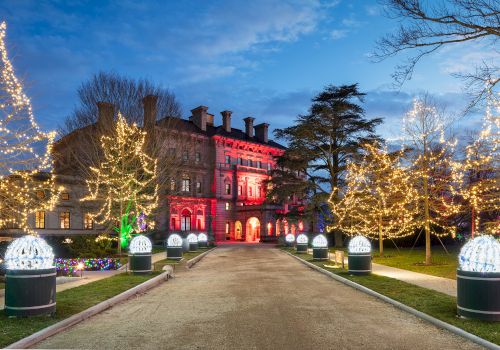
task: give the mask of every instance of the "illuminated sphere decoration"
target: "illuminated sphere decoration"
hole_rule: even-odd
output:
[[[187,241],[190,243],[196,243],[198,242],[198,238],[196,234],[192,233],[187,236]]]
[[[54,267],[54,255],[51,247],[41,238],[29,235],[26,235],[13,241],[8,247],[4,257],[6,268],[9,270],[33,270],[48,269]]]
[[[328,242],[326,238],[323,234],[319,234],[313,239],[312,244],[314,248],[327,248],[328,246]]]
[[[182,247],[182,239],[180,235],[176,234],[171,234],[168,239],[167,242],[167,246],[170,247]]]
[[[295,241],[295,237],[294,235],[290,233],[291,234],[287,234],[285,238],[286,242],[291,243],[293,243]]]
[[[488,273],[495,273],[500,272],[500,244],[494,237],[486,235],[478,236],[473,239],[468,241],[462,248],[459,255],[459,262],[460,270],[465,271]]]
[[[207,242],[208,238],[206,234],[204,233],[199,233],[197,238],[198,242]]]
[[[352,238],[349,243],[348,248],[349,253],[359,254],[360,253],[370,253],[371,251],[371,243],[366,237],[359,235]]]
[[[308,238],[306,234],[300,234],[297,236],[296,243],[299,244],[307,244],[308,242]]]
[[[137,235],[131,240],[129,248],[129,252],[133,254],[142,253],[151,253],[152,249],[152,244],[151,242],[146,236],[142,235]]]

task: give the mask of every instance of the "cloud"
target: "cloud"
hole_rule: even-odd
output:
[[[330,37],[335,40],[337,40],[346,37],[348,32],[347,30],[341,30],[337,29],[330,32]]]

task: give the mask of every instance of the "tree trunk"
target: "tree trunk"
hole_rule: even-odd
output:
[[[380,222],[379,225],[379,253],[380,257],[382,257],[384,252],[383,251],[383,241],[382,226]]]
[[[343,247],[343,243],[342,232],[338,230],[335,230],[334,233],[334,241],[335,247],[339,248]]]
[[[426,252],[425,261],[426,266],[432,264],[431,255],[431,247],[430,224],[429,202],[428,185],[428,180],[426,174],[424,174],[424,179],[423,183],[424,191],[424,212],[425,226],[424,224],[425,232],[425,254]]]

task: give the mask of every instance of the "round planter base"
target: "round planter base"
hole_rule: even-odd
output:
[[[371,253],[349,253],[348,258],[348,272],[353,275],[367,275],[371,274],[372,269],[371,258]]]
[[[207,249],[208,247],[208,242],[206,241],[199,241],[198,244],[198,248],[203,249]]]
[[[54,314],[56,310],[56,269],[54,268],[35,270],[7,270],[5,277],[5,312],[7,316],[12,316],[23,317],[47,314]]]
[[[151,253],[138,253],[134,254],[129,254],[129,271],[135,274],[148,274],[152,272],[152,257]]]
[[[177,260],[181,260],[183,255],[183,248],[181,247],[167,247],[167,257],[168,259]]]
[[[308,248],[308,244],[297,244],[296,247],[296,252],[299,253],[303,254],[307,253]]]
[[[500,273],[483,273],[457,270],[457,314],[462,317],[487,321],[500,321]]]
[[[198,242],[190,242],[189,245],[189,252],[196,252],[198,249]]]
[[[314,248],[313,246],[313,260],[328,260],[328,248]]]

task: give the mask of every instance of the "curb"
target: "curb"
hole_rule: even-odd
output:
[[[218,247],[214,247],[201,254],[186,262],[186,267],[189,269],[202,259],[209,253],[216,249]]]
[[[488,349],[499,350],[500,347],[495,344],[461,329],[417,310],[379,293],[359,284],[344,278],[326,270],[300,258],[288,252],[284,251],[288,255],[298,260],[305,265],[312,269],[317,271],[338,281],[349,286],[382,300],[400,309],[426,321],[440,328],[445,329],[455,334],[467,339]]]
[[[167,271],[122,293],[91,307],[83,311],[37,332],[6,347],[6,349],[22,349],[31,347],[49,337],[59,333],[89,318],[110,308],[115,305],[124,301],[138,294],[143,293],[167,280],[170,276],[170,272]]]

